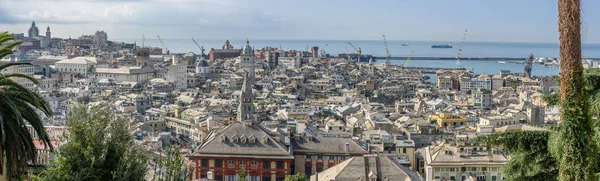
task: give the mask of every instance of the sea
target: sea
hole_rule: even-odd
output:
[[[328,54],[336,56],[341,53],[355,53],[354,49],[347,42],[352,43],[356,48],[360,47],[363,54],[369,54],[379,57],[386,57],[385,48],[383,40],[250,40],[250,45],[257,49],[268,47],[276,47],[285,50],[304,50],[313,46],[318,46],[319,50],[323,50]],[[536,57],[559,57],[559,47],[558,43],[533,43],[511,42],[472,42],[466,41],[463,50],[461,57],[528,57],[531,52]],[[411,41],[389,40],[387,42],[391,56],[407,57],[414,50],[413,57],[455,57],[460,47],[461,41]],[[513,72],[523,72],[525,66],[521,64],[502,64],[495,61],[467,60],[461,60],[462,67],[472,70],[477,74],[498,74],[502,70],[509,70]],[[162,39],[167,49],[174,53],[194,52],[196,54],[200,54],[200,50],[191,39]],[[452,68],[456,67],[456,61],[452,60],[410,60],[407,66],[438,67]],[[582,54],[584,58],[600,58],[600,44],[582,44]],[[220,49],[223,45],[226,39],[194,39],[207,50],[205,52],[207,55],[211,48]],[[558,68],[551,68],[538,65],[534,65],[532,71],[532,75],[537,76],[554,75],[558,75]],[[147,46],[162,47],[161,42],[157,39],[147,39],[143,44]],[[235,48],[239,48],[245,45],[246,40],[228,40]],[[120,41],[128,43],[136,43],[142,46],[142,39],[118,39],[112,41]],[[452,44],[454,48],[430,48],[434,44]],[[403,65],[405,60],[392,60],[391,63],[395,65]],[[409,44],[409,46],[402,46],[402,44]],[[378,60],[377,63],[383,62],[383,60]]]

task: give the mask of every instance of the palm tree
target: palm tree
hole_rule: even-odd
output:
[[[40,95],[25,88],[16,82],[14,78],[28,79],[37,85],[38,81],[32,77],[18,73],[10,73],[8,74],[0,74],[0,155],[6,158],[5,164],[7,169],[6,174],[9,178],[14,177],[20,178],[24,173],[29,161],[34,161],[37,155],[36,148],[32,140],[32,136],[28,130],[27,125],[31,125],[45,146],[52,148],[52,146],[44,128],[42,121],[38,112],[42,112],[47,116],[51,116],[52,112],[48,103],[42,99]],[[14,53],[13,48],[21,43],[19,42],[9,42],[15,38],[7,32],[0,32],[0,59]],[[31,65],[28,63],[7,63],[0,66],[0,71],[12,66]],[[0,171],[5,172],[1,166]]]

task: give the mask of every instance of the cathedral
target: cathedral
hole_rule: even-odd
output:
[[[29,27],[28,33],[28,37],[32,38],[34,37],[38,37],[39,35],[39,30],[35,23],[35,21],[33,21],[30,28]]]

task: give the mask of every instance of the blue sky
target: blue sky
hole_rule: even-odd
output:
[[[473,41],[535,42],[557,42],[557,0],[416,0],[305,0],[299,1],[283,0],[47,0],[0,0],[0,31],[26,32],[32,20],[36,21],[41,30],[50,25],[54,36],[65,37],[71,35],[76,37],[82,34],[91,34],[97,30],[105,30],[111,39],[138,38],[144,34],[153,39],[157,33],[163,38],[175,39],[191,37],[209,39],[317,39],[340,40],[379,40],[383,33],[391,40],[460,40],[465,29],[469,30],[468,40]],[[600,0],[582,0],[583,8],[582,38],[584,43],[600,43],[600,11]]]

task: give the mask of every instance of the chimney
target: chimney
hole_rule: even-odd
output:
[[[207,178],[205,179],[210,180],[214,180],[214,175],[212,171],[208,171],[207,174]]]

